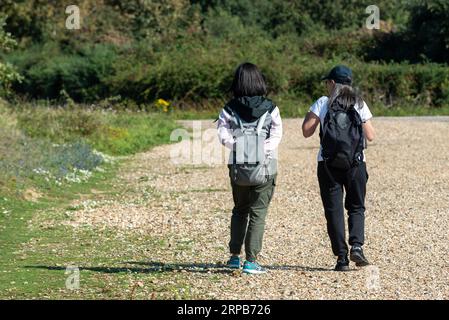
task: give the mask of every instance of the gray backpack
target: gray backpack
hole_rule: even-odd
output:
[[[272,119],[269,111],[265,112],[260,118],[253,122],[246,122],[239,117],[237,113],[231,110],[231,121],[230,126],[236,143],[231,154],[229,166],[231,180],[236,184],[242,186],[254,186],[264,184],[276,173],[277,163],[275,157],[267,157],[264,152],[264,142],[269,136]]]

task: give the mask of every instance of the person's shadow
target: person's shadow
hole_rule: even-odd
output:
[[[203,273],[230,274],[237,271],[227,268],[225,264],[219,263],[165,263],[154,261],[144,262],[146,261],[125,261],[123,267],[109,267],[81,266],[77,268],[81,271],[86,270],[95,272],[110,273],[148,273],[171,272],[184,272]],[[282,265],[264,265],[265,268],[269,270],[286,271],[320,272],[328,272],[334,270],[331,269],[316,267]],[[25,268],[32,268],[52,270],[66,270],[66,267],[60,266],[54,266],[36,265],[34,266],[25,266]]]

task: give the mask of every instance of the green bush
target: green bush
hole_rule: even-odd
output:
[[[49,44],[42,46],[36,46],[30,49],[16,53],[8,57],[11,62],[17,66],[20,71],[24,76],[24,80],[20,83],[17,83],[14,87],[18,93],[25,94],[33,98],[39,98],[43,97],[51,99],[59,99],[63,90],[74,100],[87,102],[92,101],[96,101],[109,95],[108,87],[103,83],[112,71],[117,56],[114,48],[110,46],[99,45],[93,46],[87,46],[81,50],[78,54],[67,54],[61,51],[57,44]]]
[[[6,95],[10,93],[10,87],[12,83],[17,82],[21,82],[22,78],[16,70],[13,65],[4,62],[0,58],[0,97]],[[4,19],[0,14],[0,53],[9,51],[17,45],[14,39],[12,39],[10,34],[4,31],[4,26],[5,24]]]
[[[442,63],[449,63],[449,2],[445,0],[426,0],[424,1],[412,1],[407,5],[409,18],[404,28],[400,29],[395,32],[380,34],[376,41],[375,45],[368,49],[367,59],[371,60],[394,61],[425,62],[430,61]]]
[[[56,3],[40,0],[31,1],[40,8],[34,12],[31,2],[6,0],[0,12],[9,14],[6,29],[17,33],[20,49],[6,55],[6,60],[25,76],[22,83],[14,81],[13,89],[22,97],[36,99],[46,99],[52,104],[69,106],[75,102],[129,110],[152,110],[151,105],[159,98],[169,100],[178,111],[190,106],[199,110],[217,110],[229,96],[228,91],[235,67],[247,60],[258,65],[267,77],[270,95],[292,105],[295,99],[302,104],[323,94],[323,87],[319,79],[334,65],[344,63],[354,68],[357,82],[370,102],[390,106],[414,105],[438,108],[448,105],[447,64],[424,64],[431,60],[445,62],[447,57],[447,4],[444,0],[408,1],[377,1],[385,29],[374,33],[364,28],[366,4],[355,0],[294,1],[268,0],[255,1],[245,0],[171,0],[147,1],[141,4],[111,0],[96,3],[92,0],[82,0],[78,3],[85,13],[83,27],[74,33],[61,26],[64,16]],[[126,134],[103,123],[104,135],[115,134],[125,139]],[[406,64],[404,60],[422,64]],[[382,61],[394,61],[388,65]]]
[[[278,0],[261,0],[257,1],[257,6],[252,0],[195,0],[191,3],[199,4],[203,13],[206,13],[212,10],[223,10],[229,13],[233,16],[237,16],[245,26],[252,26],[257,25],[265,32],[275,37],[287,33],[303,34],[317,29],[328,30],[338,30],[347,28],[358,29],[362,26],[367,16],[365,9],[369,4],[358,0],[323,0],[319,1],[301,0],[286,1]],[[392,1],[386,0],[379,0],[375,3],[380,9],[384,20],[394,19],[399,23],[404,23],[404,10],[407,0]]]
[[[418,2],[414,5],[411,8],[409,27],[408,31],[415,54],[423,55],[432,61],[441,62],[449,62],[449,2],[445,0],[428,0]]]
[[[443,65],[433,64],[411,66],[407,64],[377,64],[355,63],[353,64],[344,62],[353,68],[354,76],[354,82],[361,92],[368,103],[372,105],[384,105],[388,107],[394,107],[407,105],[411,107],[420,107],[424,106],[433,107],[437,107],[449,106],[449,88],[448,84],[449,80],[449,68]],[[341,62],[341,61],[335,62],[321,63],[317,62],[305,68],[298,66],[292,70],[294,71],[291,81],[292,88],[294,96],[300,97],[299,100],[312,100],[326,94],[324,86],[320,80],[320,76],[326,74],[333,65]]]
[[[23,131],[30,138],[49,141],[60,144],[84,141],[99,151],[114,155],[126,155],[145,150],[156,145],[169,142],[170,132],[176,128],[176,123],[165,114],[149,113],[116,112],[86,108],[82,106],[76,106],[72,108],[51,108],[38,106],[34,107],[26,105],[16,111],[16,116],[19,129]]]
[[[160,97],[170,101],[177,107],[189,104],[205,108],[216,100],[220,104],[229,97],[228,91],[234,70],[240,62],[250,61],[258,65],[266,76],[271,96],[294,96],[301,101],[308,101],[324,93],[320,79],[334,65],[343,63],[353,67],[357,83],[370,101],[393,106],[408,104],[420,106],[439,107],[448,105],[447,81],[449,69],[446,65],[430,64],[409,65],[405,63],[397,64],[365,63],[345,52],[350,52],[352,43],[341,35],[329,35],[328,41],[316,42],[313,49],[319,50],[313,56],[300,51],[305,43],[304,37],[285,36],[269,41],[262,34],[255,32],[250,36],[243,33],[232,39],[218,39],[207,37],[201,40],[195,37],[187,38],[161,52],[141,45],[118,51],[113,48],[98,46],[85,49],[76,55],[66,55],[51,47],[44,50],[47,54],[28,51],[18,55],[12,60],[26,77],[25,81],[16,87],[18,91],[29,94],[35,98],[46,97],[60,102],[64,94],[78,102],[94,102],[114,96],[118,103],[106,103],[105,107],[111,105],[122,106],[134,110],[144,109]],[[334,51],[330,51],[331,43],[341,43]],[[47,55],[54,50],[53,58],[48,60]],[[189,57],[188,63],[175,63],[184,60]],[[328,56],[324,60],[319,55]],[[90,121],[79,118],[86,123]],[[358,51],[355,44],[353,50]]]
[[[418,65],[411,67],[407,64],[375,64],[373,65],[362,65],[356,68],[358,82],[363,91],[366,95],[368,100],[374,103],[381,103],[387,106],[403,105],[416,106],[442,107],[449,105],[448,85],[449,79],[449,67],[434,64]]]

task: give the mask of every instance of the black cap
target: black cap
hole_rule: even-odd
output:
[[[348,85],[352,84],[352,70],[349,68],[345,66],[341,65],[335,67],[330,71],[328,75],[323,77],[321,80],[333,80],[337,83],[344,84],[348,84]]]

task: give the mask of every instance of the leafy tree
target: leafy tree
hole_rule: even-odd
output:
[[[403,28],[390,33],[379,34],[376,45],[372,48],[368,50],[368,60],[397,61],[395,62],[407,61],[415,63],[429,61],[443,63],[449,63],[449,2],[446,0],[427,0],[421,1],[415,0],[407,5],[408,19]]]
[[[419,2],[411,8],[409,27],[408,33],[412,44],[416,51],[424,57],[437,62],[449,62],[449,2],[446,0],[428,0]]]
[[[3,62],[0,59],[0,96],[6,95],[9,91],[11,83],[15,81],[20,81],[21,77],[12,65],[8,63]],[[17,43],[12,39],[10,34],[4,31],[3,27],[5,26],[4,18],[0,17],[0,52],[6,52],[12,49]]]

